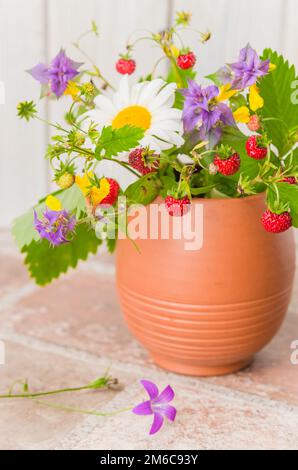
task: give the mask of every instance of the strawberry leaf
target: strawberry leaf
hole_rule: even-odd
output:
[[[115,156],[124,151],[127,151],[138,146],[139,142],[144,136],[144,130],[134,126],[126,125],[122,127],[117,129],[113,129],[112,126],[104,127],[103,129],[95,150],[95,154],[96,158],[100,160],[103,154],[108,157]]]
[[[294,66],[289,64],[283,57],[270,49],[265,49],[263,53],[262,60],[268,59],[277,67],[261,79],[259,86],[261,95],[264,100],[264,106],[262,109],[262,117],[269,120],[264,120],[263,123],[269,137],[277,148],[281,157],[292,148],[294,142],[292,141],[291,136],[298,127],[298,107],[293,98],[294,94],[295,81],[297,78]]]
[[[49,283],[54,279],[59,277],[63,273],[67,272],[68,268],[75,268],[80,260],[86,260],[90,253],[95,254],[102,241],[96,237],[94,230],[90,229],[85,223],[77,226],[73,241],[54,248],[50,247],[49,242],[45,239],[37,241],[33,240],[30,244],[23,247],[22,252],[25,253],[25,262],[31,275],[37,284],[42,286]]]
[[[132,184],[128,186],[125,192],[126,197],[133,203],[143,204],[146,205],[151,203],[158,195],[160,189],[162,185],[160,181],[155,174],[150,173],[142,177]]]
[[[245,145],[248,137],[245,135],[236,127],[226,126],[224,130],[222,141],[223,144],[227,144],[237,151],[239,154],[241,159],[241,163],[239,173],[228,178],[231,179],[238,180],[240,172],[243,176],[247,176],[253,179],[256,177],[259,171],[259,165],[257,161],[247,155]]]
[[[286,183],[287,182],[282,182],[276,184],[281,202],[284,203],[288,203],[288,204],[290,208],[293,225],[298,228],[298,185]]]

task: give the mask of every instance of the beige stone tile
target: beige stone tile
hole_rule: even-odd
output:
[[[7,389],[14,380],[27,378],[32,392],[59,388],[85,385],[103,374],[105,369],[102,362],[80,360],[44,350],[35,349],[17,344],[15,342],[5,341],[6,351],[6,363],[0,367],[0,393],[6,393]],[[54,447],[71,432],[76,425],[84,422],[86,415],[77,413],[71,413],[46,407],[38,404],[32,400],[24,399],[0,399],[0,449],[50,449]],[[97,390],[68,393],[45,399],[48,402],[88,409],[104,410],[108,402],[115,397],[115,391],[107,390]],[[123,385],[127,385],[131,381],[135,381],[135,376],[131,372],[129,376],[114,367],[110,372],[119,378]]]
[[[1,299],[8,294],[15,292],[23,285],[29,282],[29,278],[20,256],[15,256],[7,254],[1,254],[0,261],[0,308],[1,306]]]
[[[135,341],[127,329],[119,309],[113,276],[93,272],[89,273],[77,273],[49,286],[35,291],[19,301],[7,314],[14,325],[14,329],[19,333],[29,335],[46,341],[78,348],[100,356],[105,356],[112,359],[141,363],[146,359],[147,354]]]
[[[282,404],[232,391],[223,387],[214,387],[199,380],[164,374],[152,372],[150,378],[160,385],[164,386],[170,383],[173,387],[176,393],[174,404],[178,410],[176,421],[172,424],[167,423],[158,434],[152,436],[148,435],[153,416],[137,416],[130,412],[119,414],[108,419],[88,417],[83,424],[79,424],[56,448],[63,449],[91,449],[95,450],[106,449],[114,450],[131,449],[153,450],[164,449],[170,450],[211,449],[298,449],[297,436],[298,429],[297,410]],[[146,395],[138,383],[116,396],[114,400],[109,403],[109,409],[114,410],[120,409],[126,406],[128,402],[135,404],[146,399]]]

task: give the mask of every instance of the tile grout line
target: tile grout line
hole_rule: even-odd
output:
[[[270,398],[265,398],[257,394],[247,392],[240,390],[236,390],[228,386],[221,385],[212,383],[198,377],[182,376],[156,368],[152,369],[152,366],[142,365],[107,358],[103,359],[91,353],[70,347],[64,347],[47,341],[41,340],[22,334],[17,333],[10,329],[0,331],[0,337],[2,340],[13,341],[21,345],[26,346],[39,351],[48,352],[69,358],[79,360],[83,362],[99,363],[102,367],[103,371],[109,366],[123,369],[124,364],[129,371],[138,372],[143,376],[145,371],[150,370],[151,375],[157,374],[161,374],[181,380],[187,381],[189,386],[193,384],[198,385],[205,390],[220,394],[221,393],[227,394],[231,397],[237,398],[246,401],[262,403],[272,408],[276,408],[276,406],[285,410],[295,411],[298,417],[298,405],[287,403],[287,402]]]
[[[27,283],[20,287],[15,291],[9,293],[3,296],[0,300],[0,312],[9,307],[12,307],[29,294],[31,294],[38,290],[38,286],[32,283]]]

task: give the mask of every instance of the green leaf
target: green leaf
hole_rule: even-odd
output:
[[[34,221],[33,210],[35,209],[39,216],[46,208],[45,201],[46,197],[38,201],[40,202],[24,214],[15,219],[13,224],[12,233],[20,250],[25,246],[30,244],[33,241],[38,241],[40,237],[34,226]],[[61,190],[51,193],[60,200],[64,209],[75,212],[77,218],[86,211],[85,200],[82,193],[75,183],[71,188],[65,190]]]
[[[111,254],[115,252],[117,242],[117,238],[109,238],[106,240],[107,246],[107,248],[110,254],[111,252]]]
[[[280,200],[283,203],[288,203],[290,208],[293,224],[296,227],[298,227],[298,185],[290,184],[285,182],[277,183],[276,184],[279,194]]]
[[[55,195],[61,202],[63,208],[69,211],[76,211],[76,217],[79,218],[81,214],[86,212],[86,202],[82,192],[78,186],[75,184],[69,188],[55,194]]]
[[[283,57],[270,49],[264,49],[262,60],[269,59],[271,63],[276,65],[277,68],[261,79],[259,86],[261,95],[264,100],[264,106],[262,109],[262,118],[274,118],[273,120],[263,121],[264,125],[269,137],[277,148],[281,157],[294,145],[290,138],[290,134],[298,127],[298,106],[293,101],[292,96],[294,91],[293,86],[294,82],[297,78],[294,66],[289,64]]]
[[[142,177],[132,184],[128,186],[125,192],[126,197],[133,203],[137,203],[146,205],[149,204],[158,196],[161,185],[161,183],[157,176],[151,173],[146,175]]]
[[[213,188],[207,195],[206,197],[212,199],[222,199],[231,198],[228,195],[220,191],[215,188]]]
[[[230,97],[229,102],[232,111],[234,111],[243,106],[247,106],[247,102],[246,98],[242,95],[238,95]]]
[[[192,69],[183,70],[179,68],[176,65],[172,64],[171,65],[166,81],[170,83],[172,82],[177,83],[178,89],[175,93],[175,101],[173,107],[180,109],[183,109],[184,99],[183,95],[179,91],[180,88],[188,88],[188,80],[194,80],[196,76],[196,72]]]
[[[225,127],[222,139],[222,143],[230,145],[233,148],[239,153],[241,160],[241,164],[239,172],[244,176],[247,176],[251,178],[255,178],[259,172],[259,165],[257,161],[247,155],[245,146],[247,138],[238,128],[234,127],[227,126]],[[239,174],[235,175],[228,178],[238,180]]]
[[[161,175],[160,178],[160,180],[162,184],[162,188],[160,189],[160,193],[163,198],[167,197],[168,191],[174,191],[176,190],[178,186],[178,182],[176,182],[173,176],[165,175]]]
[[[210,185],[208,186],[196,188],[190,188],[191,194],[195,196],[196,196],[208,193],[210,191],[214,188],[214,185]]]
[[[216,73],[210,74],[204,77],[205,78],[211,80],[216,86],[220,87],[222,85],[222,81],[219,79],[218,72],[214,72]]]
[[[30,209],[29,211],[15,219],[13,223],[12,233],[19,249],[22,250],[23,247],[30,244],[33,240],[37,241],[41,238],[38,233],[34,227],[34,222],[33,209]],[[34,207],[38,208],[41,212],[45,208],[45,204],[40,204]]]
[[[115,156],[124,151],[127,151],[137,146],[142,138],[144,137],[144,130],[140,128],[128,125],[126,125],[118,129],[113,129],[112,126],[104,127],[95,150],[95,155],[97,159],[100,159],[103,151],[105,156],[110,157]]]
[[[56,247],[50,247],[49,242],[45,239],[38,241],[33,241],[28,245],[23,247],[22,252],[25,253],[25,262],[31,275],[35,280],[38,285],[44,285],[59,277],[63,273],[67,272],[70,267],[75,268],[80,260],[86,260],[90,253],[95,254],[102,241],[96,237],[94,230],[90,229],[85,223],[77,226],[73,241]]]

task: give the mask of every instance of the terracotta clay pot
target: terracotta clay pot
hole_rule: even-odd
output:
[[[285,316],[291,295],[295,268],[295,248],[293,230],[278,234],[270,234],[263,229],[260,219],[265,207],[263,194],[240,199],[193,199],[192,210],[196,204],[203,205],[203,247],[196,251],[185,251],[185,239],[151,240],[136,240],[140,254],[129,240],[119,240],[117,250],[117,282],[121,306],[130,330],[144,347],[148,349],[154,361],[161,367],[178,373],[203,376],[226,374],[239,370],[251,362],[254,354],[263,348],[278,331]]]

